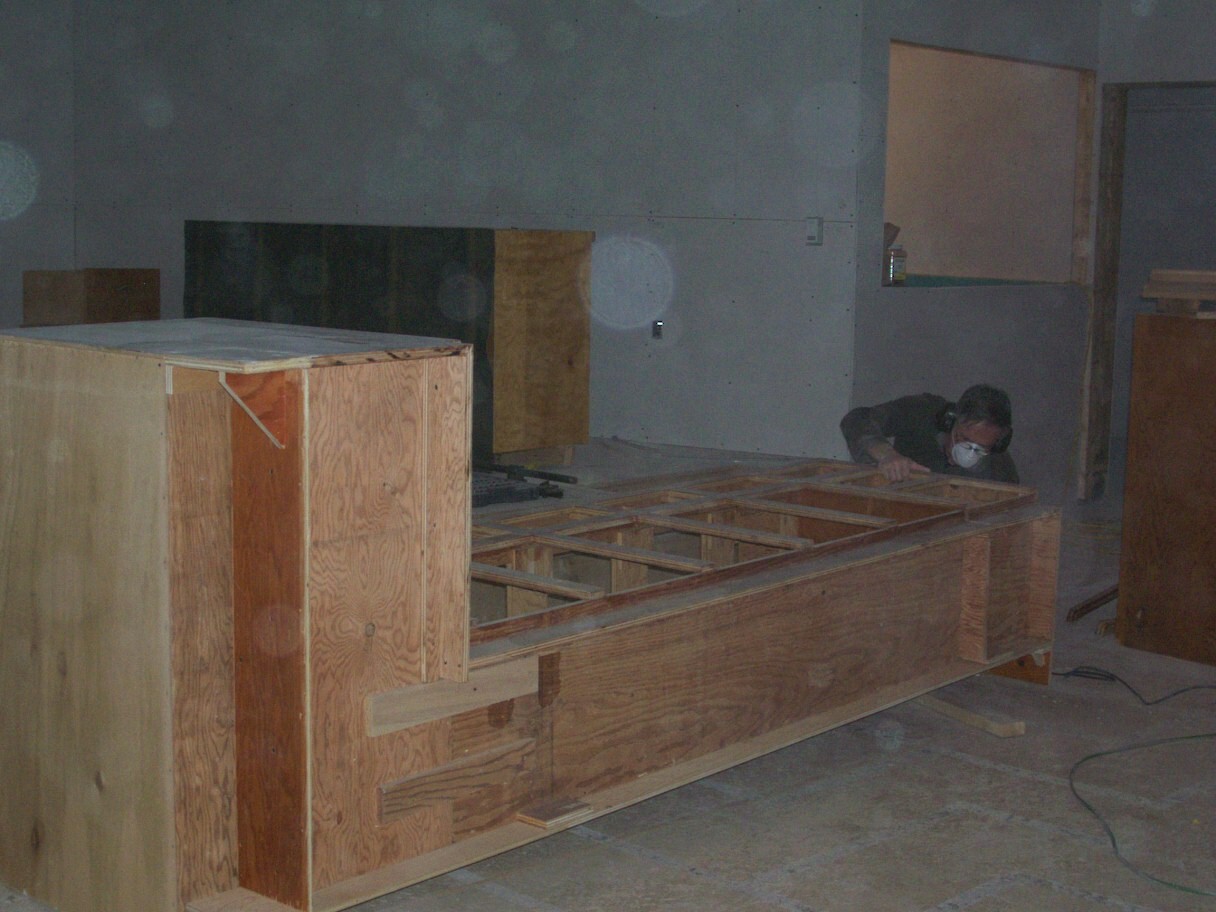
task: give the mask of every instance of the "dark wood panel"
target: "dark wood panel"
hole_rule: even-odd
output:
[[[1115,632],[1125,645],[1216,665],[1216,477],[1209,465],[1216,446],[1216,320],[1155,314],[1138,316],[1135,329],[1118,608]]]

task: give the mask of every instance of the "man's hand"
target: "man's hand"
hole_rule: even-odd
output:
[[[878,467],[888,481],[893,482],[905,481],[915,474],[926,474],[932,472],[929,468],[907,457],[900,454],[892,449],[889,453],[882,456],[877,463]]]

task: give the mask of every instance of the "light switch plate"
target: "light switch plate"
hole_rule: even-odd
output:
[[[824,221],[822,217],[809,217],[806,221],[806,246],[821,246],[823,243],[823,225]]]

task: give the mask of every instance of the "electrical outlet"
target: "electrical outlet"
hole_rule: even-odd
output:
[[[823,235],[824,219],[821,217],[809,217],[806,222],[806,246],[821,246],[823,243]]]

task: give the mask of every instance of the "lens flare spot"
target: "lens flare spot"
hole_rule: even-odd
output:
[[[595,242],[592,253],[591,308],[593,316],[604,324],[617,329],[630,329],[648,326],[663,315],[670,305],[674,294],[674,274],[669,258],[656,244],[641,238],[617,236]]]
[[[39,170],[33,158],[26,150],[14,143],[0,140],[0,220],[11,220],[23,214],[33,202],[36,197],[39,183]]]

